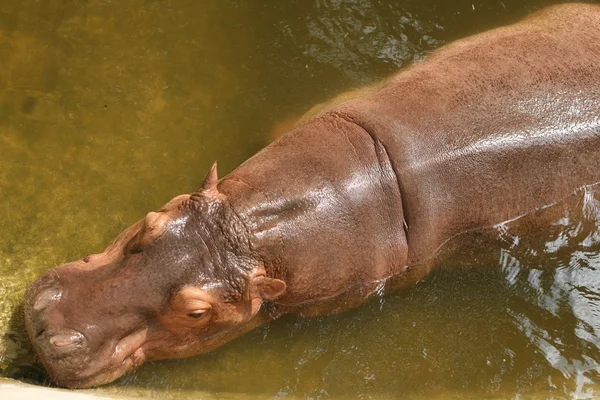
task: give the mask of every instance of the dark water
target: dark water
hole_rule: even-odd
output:
[[[273,127],[338,93],[379,80],[454,39],[517,20],[550,1],[339,0],[87,1],[0,0],[0,369],[2,375],[44,382],[43,374],[33,365],[17,310],[27,284],[44,271],[59,264],[102,249],[119,231],[177,194],[194,190],[212,162],[217,158],[223,175],[267,143]],[[161,398],[358,398],[370,399],[593,398],[600,396],[600,273],[597,189],[587,188],[562,203],[482,233],[485,251],[447,260],[448,266],[477,265],[477,269],[440,271],[409,291],[388,296],[342,316],[310,319],[284,318],[208,355],[191,359],[149,363],[104,390]],[[545,235],[527,235],[531,221],[543,221]]]

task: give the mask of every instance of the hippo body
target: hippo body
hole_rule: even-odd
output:
[[[519,23],[456,42],[380,84],[327,105],[219,181],[214,166],[197,193],[179,196],[125,231],[105,252],[59,267],[36,281],[26,295],[26,323],[32,342],[54,381],[68,387],[87,387],[110,382],[148,359],[183,357],[205,353],[266,322],[289,312],[307,316],[335,313],[357,307],[371,296],[413,285],[430,272],[428,261],[445,242],[463,232],[491,226],[559,201],[577,189],[600,181],[600,33],[600,6],[568,5],[546,9]]]
[[[258,232],[256,248],[264,248],[264,257],[283,257],[284,261],[274,261],[271,268],[289,284],[285,295],[278,299],[279,304],[313,302],[321,296],[314,289],[325,273],[334,278],[326,283],[329,295],[333,281],[339,285],[334,291],[341,293],[358,282],[362,284],[405,273],[411,276],[396,282],[409,285],[429,271],[411,271],[452,236],[468,230],[500,223],[564,198],[580,186],[600,181],[600,172],[596,163],[600,158],[600,74],[597,67],[600,56],[600,26],[597,7],[583,7],[590,11],[573,13],[578,7],[557,7],[530,17],[526,22],[472,37],[445,47],[423,62],[360,94],[357,98],[337,104],[307,121],[236,169],[221,183],[219,190],[227,195],[238,212]],[[263,222],[277,220],[279,224],[264,234]],[[260,200],[253,196],[253,187],[266,195]],[[334,197],[337,207],[328,206]]]

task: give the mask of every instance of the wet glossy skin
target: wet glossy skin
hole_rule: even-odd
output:
[[[445,48],[425,62],[395,76],[380,87],[341,104],[331,106],[249,160],[217,185],[216,170],[212,170],[198,194],[177,198],[123,233],[105,252],[60,267],[38,280],[28,292],[27,319],[29,334],[52,378],[64,386],[85,387],[109,382],[148,359],[189,356],[206,352],[273,318],[289,312],[305,315],[329,314],[353,308],[384,289],[410,286],[430,271],[421,265],[449,238],[464,231],[501,222],[565,197],[578,187],[600,181],[595,161],[600,156],[598,143],[599,31],[597,7],[559,7],[513,27],[487,33]],[[558,173],[545,174],[549,164],[562,166]]]
[[[218,200],[200,192],[193,196],[185,195],[175,198],[156,213],[149,213],[146,218],[126,230],[102,254],[88,255],[82,260],[64,265],[48,273],[30,288],[27,309],[28,331],[39,353],[50,356],[45,362],[51,376],[61,385],[71,387],[89,387],[112,381],[148,359],[182,357],[207,351],[249,330],[265,319],[257,315],[262,299],[273,295],[264,289],[269,281],[251,262],[241,228],[229,211],[223,209]],[[226,243],[215,236],[206,236],[209,217],[218,217],[218,221],[227,221],[226,231],[234,238]],[[240,287],[253,288],[251,292],[240,291]]]

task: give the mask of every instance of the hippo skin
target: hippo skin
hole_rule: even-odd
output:
[[[26,330],[41,361],[56,384],[75,389],[109,383],[149,359],[179,358],[205,353],[285,313],[307,316],[337,313],[357,307],[375,295],[412,286],[431,271],[426,262],[449,239],[461,233],[500,223],[565,198],[577,189],[600,181],[600,6],[564,5],[545,9],[516,24],[457,41],[377,85],[344,96],[323,107],[219,181],[214,165],[198,192],[177,197],[124,231],[105,251],[55,268],[30,285],[25,297]]]

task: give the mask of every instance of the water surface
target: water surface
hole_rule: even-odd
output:
[[[0,351],[0,374],[46,384],[43,373],[35,366],[20,322],[19,304],[27,284],[49,268],[100,250],[121,230],[177,194],[194,191],[214,159],[224,175],[267,143],[274,127],[342,91],[378,81],[454,39],[514,21],[552,1],[489,0],[465,1],[423,0],[387,1],[365,0],[213,1],[0,0]],[[442,270],[407,292],[392,294],[352,312],[328,318],[302,319],[287,317],[259,329],[209,355],[189,359],[149,363],[103,390],[161,398],[226,398],[463,398],[597,398],[600,349],[598,232],[593,189],[587,189],[534,217],[545,221],[545,235],[528,238],[521,221],[491,228],[484,234],[486,251],[444,261],[450,267],[479,266],[468,271]]]

